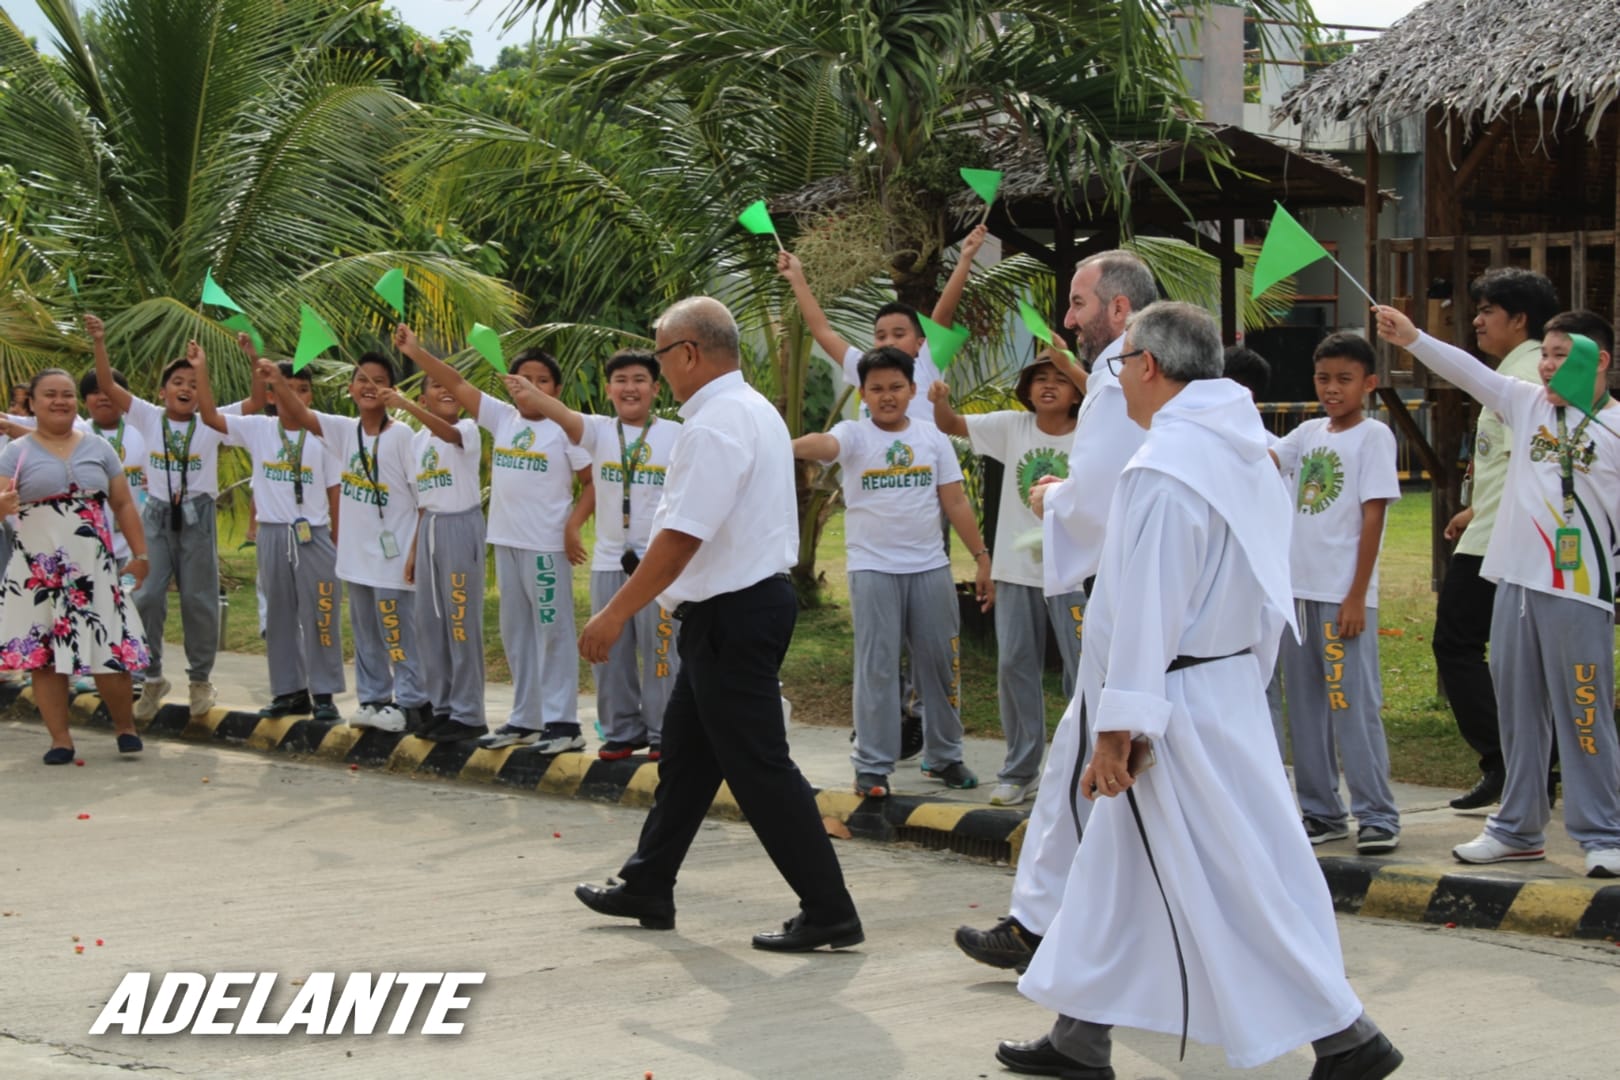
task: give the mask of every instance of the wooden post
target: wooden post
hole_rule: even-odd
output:
[[[1223,343],[1229,346],[1236,343],[1238,334],[1236,270],[1232,260],[1224,256],[1236,255],[1235,234],[1235,221],[1231,216],[1221,217],[1219,224],[1219,238],[1223,256],[1220,267],[1221,309],[1221,328]]]
[[[1075,345],[1075,341],[1063,325],[1068,306],[1069,285],[1074,271],[1075,256],[1074,233],[1071,209],[1060,205],[1055,218],[1053,233],[1053,251],[1055,264],[1053,302],[1052,310],[1048,313],[1052,320],[1050,324],[1055,333],[1068,339],[1071,348]]]
[[[1369,123],[1365,132],[1364,221],[1364,286],[1373,297],[1381,297],[1378,267],[1378,246],[1380,203],[1379,190],[1380,156],[1373,126]],[[1375,338],[1371,312],[1367,311],[1364,320],[1367,336],[1370,340]]]

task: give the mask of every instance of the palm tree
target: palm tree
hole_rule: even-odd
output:
[[[235,355],[234,335],[218,326],[227,310],[198,308],[206,270],[248,313],[273,350],[291,352],[301,301],[311,304],[337,331],[349,356],[385,339],[390,313],[370,288],[386,269],[403,266],[413,286],[410,318],[438,340],[458,340],[472,321],[509,325],[518,299],[504,284],[440,253],[392,250],[407,226],[432,229],[387,181],[389,164],[417,133],[422,110],[375,77],[376,62],[328,46],[365,4],[303,0],[106,0],[85,20],[72,0],[39,0],[53,30],[56,56],[41,54],[0,9],[0,164],[16,170],[22,208],[0,246],[0,268],[9,292],[54,313],[54,332],[30,337],[29,363],[53,353],[76,360],[84,350],[73,323],[82,310],[106,314],[110,344],[138,390],[150,391],[160,365],[194,337],[219,356]],[[246,367],[220,363],[215,374],[222,395],[246,391]],[[28,319],[27,305],[0,309],[0,319]],[[75,296],[66,286],[70,272],[80,288]]]

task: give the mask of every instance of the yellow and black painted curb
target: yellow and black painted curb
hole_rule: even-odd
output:
[[[543,755],[524,747],[484,750],[472,742],[434,743],[408,735],[292,717],[274,719],[221,707],[195,717],[182,705],[168,705],[140,730],[145,737],[165,736],[280,753],[401,774],[420,775],[642,807],[650,806],[657,783],[657,765],[640,755],[616,762],[580,753]],[[1620,939],[1620,887],[1580,878],[1534,880],[1367,859],[1323,856],[1318,859],[1339,912],[1441,925],[1588,939]],[[846,791],[819,790],[815,794],[821,814],[844,824],[853,836],[883,841],[900,841],[1015,864],[1027,826],[1026,812],[909,797],[865,798]],[[0,686],[0,710],[21,718],[37,718],[31,690]],[[95,694],[73,700],[75,722],[110,729],[110,720]],[[738,821],[743,816],[728,788],[723,784],[709,813]]]

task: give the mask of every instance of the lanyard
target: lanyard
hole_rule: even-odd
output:
[[[364,443],[363,424],[357,419],[357,440],[362,470],[371,484],[380,522],[384,519],[384,511],[381,503],[379,478],[380,474],[380,464],[378,454],[381,438],[386,429],[391,418],[385,415],[382,424],[374,441],[372,455],[368,457]]]
[[[161,425],[169,467],[165,470],[169,497],[172,504],[177,505],[185,501],[188,493],[189,475],[189,454],[198,419],[193,415],[187,427],[184,442],[180,450],[180,464],[182,476],[178,498],[174,492],[173,475],[175,432],[171,431],[168,418],[164,416]]]
[[[97,431],[114,449],[117,453],[121,462],[125,460],[124,446],[125,420],[121,416],[114,435],[109,436],[105,430],[98,427]]]
[[[1594,415],[1605,406],[1610,396],[1606,393],[1594,403],[1590,413],[1585,415],[1572,434],[1567,431],[1565,418],[1566,408],[1561,406],[1556,409],[1559,446],[1558,454],[1563,502],[1563,513],[1567,524],[1571,523],[1576,507],[1573,468],[1575,445],[1579,443]]]
[[[645,444],[656,417],[649,413],[646,424],[637,439],[627,447],[622,420],[615,420],[621,459],[622,487],[622,527],[627,540],[630,525],[631,495],[635,465],[633,459]]]
[[[295,502],[300,508],[303,504],[302,463],[302,454],[308,432],[301,429],[296,445],[287,438],[286,430],[278,424],[277,429],[284,452],[284,458],[292,466]]]

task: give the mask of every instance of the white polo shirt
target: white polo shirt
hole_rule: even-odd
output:
[[[652,539],[665,528],[681,532],[703,541],[698,552],[659,599],[664,608],[738,591],[791,568],[798,559],[798,520],[791,441],[784,421],[769,401],[747,384],[739,370],[716,378],[697,391],[679,410],[684,421],[674,447],[662,501],[653,519]]]

